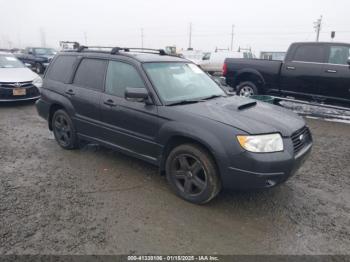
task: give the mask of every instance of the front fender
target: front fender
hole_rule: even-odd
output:
[[[165,155],[169,141],[175,137],[179,137],[195,141],[203,146],[208,149],[213,156],[219,168],[224,165],[227,155],[226,149],[221,140],[219,140],[217,135],[207,130],[197,126],[190,124],[186,123],[182,123],[171,121],[163,125],[159,131],[159,143],[164,145],[162,154],[161,155],[161,167],[165,160]]]

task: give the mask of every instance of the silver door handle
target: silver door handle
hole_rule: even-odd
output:
[[[287,70],[295,70],[296,68],[292,66],[287,66]]]
[[[326,72],[329,73],[337,73],[337,71],[335,70],[327,69]]]

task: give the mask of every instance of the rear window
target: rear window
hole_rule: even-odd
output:
[[[296,51],[294,57],[294,61],[312,62],[317,63],[323,63],[324,61],[325,50],[324,46],[319,46],[321,45],[315,46],[317,45],[301,45],[303,46],[299,46]]]
[[[67,83],[72,74],[72,73],[76,59],[76,57],[74,56],[58,56],[54,61],[49,70],[46,76],[46,78],[64,83]]]
[[[103,86],[107,63],[106,60],[92,59],[83,59],[80,64],[78,69],[77,70],[74,80],[74,84],[78,86],[84,87],[97,90],[102,90]]]

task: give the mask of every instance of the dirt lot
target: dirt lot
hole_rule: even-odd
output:
[[[307,120],[314,135],[315,144],[311,157],[299,172],[285,184],[271,190],[255,192],[224,192],[207,206],[196,206],[179,199],[169,191],[164,177],[160,177],[155,167],[104,148],[92,145],[76,151],[63,151],[56,143],[48,129],[46,122],[38,117],[32,103],[0,107],[0,254],[149,254],[172,254],[176,253],[209,254],[350,254],[350,125],[316,120]]]

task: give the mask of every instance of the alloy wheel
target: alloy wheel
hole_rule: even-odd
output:
[[[71,128],[66,117],[62,115],[58,115],[55,119],[54,124],[54,128],[57,140],[63,146],[67,146],[70,144],[72,136],[72,133]]]
[[[249,97],[254,95],[254,91],[252,87],[248,86],[244,86],[240,89],[239,94],[239,95],[245,97]]]
[[[207,185],[207,175],[205,170],[201,162],[193,156],[188,154],[181,154],[174,159],[172,165],[172,172],[174,176],[176,186],[184,193],[191,196],[200,194],[206,189]]]

